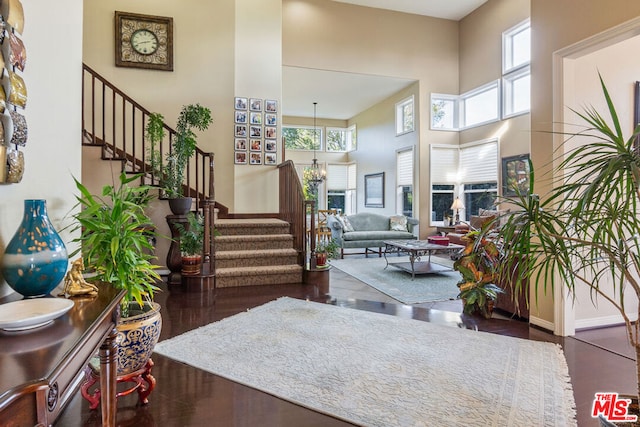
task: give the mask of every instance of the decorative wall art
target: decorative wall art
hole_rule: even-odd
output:
[[[384,172],[379,173],[364,175],[365,191],[365,207],[384,208]]]
[[[119,67],[128,67],[161,70],[166,71],[173,71],[173,18],[167,17],[138,14],[115,11],[115,65]]]
[[[277,136],[278,114],[278,104],[276,100],[264,100],[259,98],[243,97],[234,97],[234,165],[277,165]]]
[[[20,148],[26,146],[28,133],[27,122],[23,113],[17,111],[18,108],[22,110],[26,108],[27,102],[27,86],[22,74],[27,66],[27,51],[21,36],[24,29],[24,14],[21,0],[3,0],[0,9],[0,62],[2,66],[0,76],[0,183],[19,183],[23,178],[25,167],[25,157]]]
[[[520,155],[502,158],[502,196],[516,196],[518,193],[523,194],[527,194],[529,190],[529,154],[523,154],[525,155]]]

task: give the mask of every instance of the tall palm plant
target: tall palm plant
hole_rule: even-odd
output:
[[[636,127],[630,136],[624,138],[616,110],[601,75],[601,86],[607,105],[612,128],[602,115],[591,106],[581,112],[574,111],[586,124],[581,132],[563,134],[570,139],[577,136],[590,138],[587,142],[566,151],[558,165],[550,192],[541,198],[534,194],[534,176],[531,172],[529,194],[519,193],[506,200],[513,204],[515,213],[509,217],[500,232],[503,255],[500,271],[501,276],[511,282],[514,296],[527,291],[530,283],[537,296],[539,287],[552,290],[559,284],[567,288],[575,298],[576,286],[589,286],[592,301],[602,298],[616,307],[625,322],[629,340],[636,350],[638,384],[640,384],[640,348],[638,323],[631,320],[625,311],[624,291],[630,287],[640,299],[640,218],[638,208],[640,197],[640,158],[637,138],[640,133],[640,126]]]

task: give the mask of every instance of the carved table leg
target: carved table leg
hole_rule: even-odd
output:
[[[102,412],[102,427],[107,426],[111,427],[115,426],[116,414],[116,374],[117,368],[116,364],[117,352],[117,341],[116,343],[117,330],[114,326],[100,348],[99,354],[100,356],[100,384]]]

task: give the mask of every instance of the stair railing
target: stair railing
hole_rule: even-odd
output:
[[[82,140],[84,144],[102,146],[102,159],[122,162],[122,171],[129,173],[143,173],[147,184],[158,186],[165,167],[166,159],[172,152],[172,142],[176,134],[175,130],[165,124],[165,139],[154,148],[160,153],[160,163],[154,174],[150,154],[150,145],[146,138],[146,126],[151,112],[138,103],[87,65],[83,63],[82,94]],[[196,153],[188,163],[183,184],[185,195],[196,199],[196,210],[200,209],[205,200],[213,200],[213,153],[207,153],[196,147]]]
[[[305,236],[307,229],[305,210],[305,202],[302,187],[293,163],[290,159],[278,165],[279,171],[279,215],[281,220],[288,222],[291,226],[291,231],[294,241],[294,248],[298,253],[298,264],[302,266],[306,265],[307,254],[307,250],[305,242]]]

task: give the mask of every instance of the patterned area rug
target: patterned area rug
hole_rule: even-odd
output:
[[[456,299],[459,292],[456,284],[461,278],[460,274],[455,271],[433,274],[417,275],[412,281],[411,274],[390,266],[385,269],[386,264],[384,258],[380,258],[376,255],[372,258],[348,258],[330,261],[331,265],[335,267],[404,304],[413,304]],[[408,262],[408,256],[398,257],[392,254],[389,258],[389,263]],[[451,267],[454,262],[447,259],[433,257],[434,262]]]
[[[158,343],[155,351],[160,354],[293,402],[302,406],[361,425],[372,426],[575,426],[574,398],[562,349],[558,345],[436,325],[421,321],[288,298],[282,298],[254,309]]]

